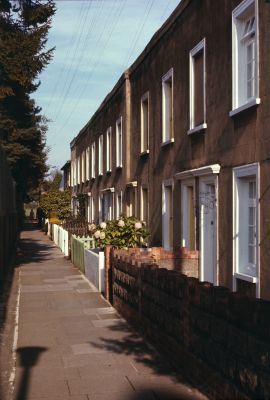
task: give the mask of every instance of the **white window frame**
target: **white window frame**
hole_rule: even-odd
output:
[[[149,224],[149,193],[148,186],[144,185],[142,185],[141,188],[141,200],[140,215],[140,219],[148,224]],[[143,192],[145,189],[147,192],[147,197],[148,201],[147,204],[144,204],[144,201]],[[144,211],[146,207],[147,213],[147,220],[144,219]]]
[[[141,136],[141,154],[148,154],[149,152],[149,104],[149,92],[148,90],[141,98],[141,114],[140,112],[141,118],[141,133],[140,138]],[[146,102],[147,100],[147,132],[145,132],[145,114],[144,105]],[[146,142],[147,146],[145,146],[145,139],[146,137]]]
[[[85,181],[85,150],[83,150],[81,156],[81,180],[83,184]]]
[[[106,132],[106,169],[107,173],[111,172],[112,170],[112,127],[109,127]]]
[[[251,164],[233,168],[233,290],[235,291],[237,287],[237,279],[239,279],[256,284],[256,296],[260,298],[260,226],[260,168],[259,163]],[[240,192],[241,190],[239,180],[246,180],[253,177],[256,181],[256,207],[257,211],[256,216],[256,262],[257,276],[254,276],[242,273],[240,270],[239,258],[240,236],[239,226],[240,212],[239,210],[243,207],[243,201],[240,200]]]
[[[261,101],[259,95],[259,32],[258,25],[259,27],[258,14],[258,0],[244,0],[232,11],[232,85],[233,83],[232,92],[232,110],[228,115],[233,116],[249,108],[258,105]],[[254,6],[255,12],[254,14],[255,18],[255,95],[249,98],[243,96],[244,86],[245,81],[241,83],[241,78],[243,75],[243,65],[245,61],[241,60],[241,53],[240,55],[243,28],[244,22],[240,21],[247,21],[247,15]],[[242,45],[242,49],[247,48]]]
[[[119,219],[122,213],[122,209],[123,205],[122,200],[123,198],[122,191],[119,191],[115,193],[115,215],[116,219]],[[120,199],[120,205],[119,202],[119,197]]]
[[[95,167],[95,143],[94,141],[91,145],[91,179],[95,179],[95,172],[96,174]]]
[[[94,222],[95,220],[95,203],[94,198],[92,195],[90,198],[90,214],[91,222]]]
[[[204,37],[190,52],[189,58],[190,62],[189,63],[190,85],[190,129],[188,130],[188,134],[196,133],[203,130],[207,128],[206,117],[206,40]],[[204,78],[203,76],[204,84],[204,97],[203,101],[204,113],[204,121],[202,124],[195,126],[194,117],[195,113],[195,109],[194,100],[195,102],[194,93],[195,88],[194,83],[194,59],[197,54],[203,50],[203,70]]]
[[[103,193],[100,193],[98,196],[98,223],[100,224],[102,221],[103,223],[102,218],[102,207],[103,197]]]
[[[98,175],[101,176],[103,175],[103,135],[101,135],[99,136],[98,147]]]
[[[75,166],[76,164],[74,160],[72,160],[71,165],[71,184],[73,188],[76,185],[75,180],[76,174],[76,170]]]
[[[173,246],[173,239],[174,241],[173,234],[173,219],[171,223],[170,220],[170,216],[167,212],[166,201],[166,191],[167,191],[169,187],[171,191],[171,214],[173,217],[173,211],[174,207],[173,200],[174,184],[173,179],[169,179],[164,181],[163,180],[162,187],[162,246],[167,250],[171,250]],[[172,236],[170,239],[170,222],[171,224],[172,222]],[[171,238],[171,242],[170,244],[170,240]]]
[[[80,154],[77,158],[77,184],[80,184],[81,182],[81,159]]]
[[[114,215],[114,190],[110,189],[109,190],[105,190],[103,194],[103,207],[102,214],[105,213],[107,214],[104,217],[103,215],[103,220],[108,221],[112,220]]]
[[[123,150],[122,146],[123,138],[123,132],[122,115],[116,122],[116,168],[122,168],[123,164],[122,163]],[[120,130],[119,128],[120,126]]]
[[[87,147],[86,152],[86,161],[85,159],[86,167],[85,165],[86,171],[85,175],[86,181],[89,181],[90,169],[90,149],[91,148]]]
[[[196,206],[196,202],[195,179],[193,178],[194,179],[182,180],[181,183],[181,243],[182,247],[186,247],[186,248],[190,249],[189,237],[190,235],[190,229],[187,210],[188,210],[188,201],[187,196],[188,192],[188,188],[192,187],[193,189],[193,197],[194,219],[194,236],[195,234],[194,242],[195,250],[196,248],[196,214],[195,210]]]
[[[174,94],[174,89],[173,68],[171,68],[162,78],[162,145],[164,145],[175,142],[174,141],[174,104],[173,100]],[[168,127],[168,122],[167,113],[168,115],[167,106],[167,99],[168,97],[166,93],[166,89],[170,80],[171,82],[171,106],[172,110],[171,133],[169,128]]]

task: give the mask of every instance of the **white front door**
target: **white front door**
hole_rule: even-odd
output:
[[[206,281],[217,284],[217,195],[216,182],[214,177],[200,177],[199,188],[200,210],[200,278],[202,281]]]

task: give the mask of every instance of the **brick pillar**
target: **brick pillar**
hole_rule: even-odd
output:
[[[112,270],[110,260],[110,255],[112,247],[113,246],[107,245],[105,248],[105,253],[104,251],[105,259],[105,268],[104,275],[105,273],[104,280],[105,297],[108,301],[112,302]]]

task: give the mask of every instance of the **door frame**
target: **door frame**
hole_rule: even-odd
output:
[[[162,247],[167,250],[172,250],[174,238],[173,237],[173,194],[174,184],[173,179],[167,179],[169,180],[164,180],[162,184]],[[171,230],[172,228],[172,233],[171,242],[173,243],[170,243],[170,215],[168,219],[168,215],[166,207],[166,189],[167,191],[169,187],[171,191],[171,212],[172,222],[171,220],[172,225]]]

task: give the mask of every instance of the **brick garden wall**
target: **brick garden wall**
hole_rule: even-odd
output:
[[[211,398],[226,399],[247,399],[251,398],[262,399],[270,398],[270,360],[269,356],[270,344],[270,302],[240,296],[222,287],[214,287],[213,285],[182,274],[177,271],[161,268],[156,264],[147,262],[135,252],[132,258],[130,254],[117,250],[111,250],[111,264],[113,280],[113,305],[125,318],[142,330],[162,351],[166,353],[185,375],[198,384]]]
[[[0,288],[3,286],[9,264],[11,258],[14,253],[14,249],[16,244],[17,232],[17,218],[15,200],[15,187],[14,182],[11,176],[10,170],[4,153],[0,148]]]

